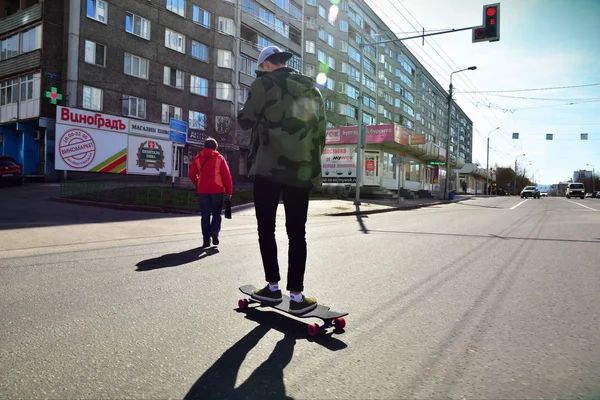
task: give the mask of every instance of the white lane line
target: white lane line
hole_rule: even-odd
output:
[[[526,199],[516,205],[510,208],[511,210],[515,209],[527,201],[529,199]]]
[[[567,200],[567,201],[578,205],[588,209],[592,211],[599,211],[597,210],[592,208],[579,203],[575,202],[571,200]]]

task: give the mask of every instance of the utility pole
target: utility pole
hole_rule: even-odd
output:
[[[515,159],[515,172],[514,189],[514,194],[517,195],[517,161],[518,157],[524,156],[527,154],[523,154],[521,155],[517,155]]]
[[[490,135],[491,133],[501,128],[499,127],[496,128],[488,133],[487,142],[487,148],[486,167],[486,191],[490,192],[489,187],[489,153]]]

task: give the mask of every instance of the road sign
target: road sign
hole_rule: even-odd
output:
[[[171,118],[170,121],[170,133],[169,137],[171,142],[182,144],[186,144],[187,132],[188,124],[183,121]]]

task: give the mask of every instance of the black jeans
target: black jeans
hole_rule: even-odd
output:
[[[258,229],[259,243],[265,276],[267,282],[279,282],[280,278],[275,235],[276,215],[279,202],[282,194],[286,218],[286,229],[289,241],[288,262],[287,291],[304,291],[303,285],[307,254],[307,249],[305,237],[305,227],[307,218],[310,188],[299,188],[278,184],[256,176],[254,182],[254,200]]]
[[[223,207],[224,195],[223,193],[219,194],[198,194],[200,201],[201,224],[204,243],[210,240],[212,234],[219,233],[221,229],[221,223],[222,219],[221,215],[221,211]]]

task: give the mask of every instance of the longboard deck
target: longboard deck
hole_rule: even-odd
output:
[[[290,298],[287,294],[282,294],[282,301],[278,303],[274,303],[260,300],[251,297],[252,291],[257,288],[253,285],[245,285],[238,288],[241,292],[249,296],[252,302],[260,303],[262,305],[272,307],[278,310],[299,318],[318,318],[324,321],[331,320],[348,315],[348,313],[335,312],[330,310],[330,307],[318,304],[316,308],[306,313],[300,314],[292,314],[289,309]]]

